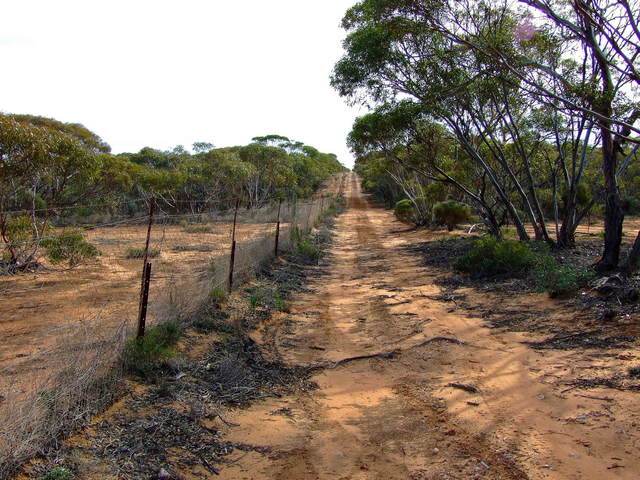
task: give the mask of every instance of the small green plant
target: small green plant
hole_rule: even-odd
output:
[[[296,242],[296,253],[306,261],[312,263],[317,263],[321,257],[322,253],[320,249],[316,246],[308,239],[304,239]]]
[[[536,279],[537,289],[540,291],[547,291],[550,297],[554,298],[568,295],[574,293],[580,288],[586,285],[593,276],[593,272],[591,270],[567,264],[559,264],[552,258],[548,256],[541,256],[537,259],[534,275]]]
[[[445,201],[436,203],[433,208],[433,216],[436,223],[446,226],[448,231],[452,231],[457,225],[469,219],[471,215],[470,207],[465,204],[451,200]]]
[[[71,480],[73,477],[73,473],[69,469],[62,467],[55,467],[47,473],[39,478],[38,480]]]
[[[208,299],[208,303],[213,306],[219,307],[223,304],[226,299],[226,294],[220,287],[215,287],[209,292]]]
[[[83,233],[78,230],[69,230],[58,234],[49,236],[42,241],[42,245],[45,249],[47,257],[55,265],[63,263],[67,263],[71,267],[76,266],[83,262],[99,255],[98,249],[93,245],[85,240]]]
[[[146,330],[145,336],[133,339],[128,342],[125,349],[125,365],[130,373],[146,378],[151,377],[160,370],[163,362],[175,354],[173,345],[178,341],[181,335],[181,330],[179,326],[176,322],[168,322]]]
[[[125,252],[125,257],[129,259],[142,259],[144,256],[144,248],[128,247]],[[148,252],[148,258],[157,258],[160,254],[160,250],[156,248],[150,248]]]
[[[518,275],[528,272],[535,264],[537,255],[527,243],[513,240],[499,240],[494,237],[488,236],[476,241],[471,251],[458,259],[453,267],[457,270],[480,277],[488,277],[498,275]]]
[[[274,306],[277,311],[285,311],[286,309],[286,304],[284,300],[280,291],[276,289],[273,293]]]
[[[252,309],[256,308],[262,304],[262,300],[261,296],[256,293],[252,293],[249,298],[249,304]]]

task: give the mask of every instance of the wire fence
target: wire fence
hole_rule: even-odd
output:
[[[108,218],[107,222],[83,227],[85,239],[99,249],[99,256],[70,270],[51,267],[31,273],[0,276],[0,332],[5,340],[0,347],[0,478],[4,478],[16,464],[40,452],[49,439],[56,437],[56,431],[69,428],[74,421],[81,422],[86,415],[111,401],[112,383],[121,377],[113,366],[126,341],[133,336],[139,314],[141,281],[148,228],[152,219],[147,255],[151,268],[146,324],[150,327],[170,320],[186,324],[194,320],[214,288],[226,291],[252,277],[259,268],[279,253],[293,249],[296,237],[309,232],[344,189],[347,174],[333,176],[322,190],[309,200],[276,202],[261,208],[214,209],[184,214],[154,212],[152,218],[138,214],[129,218]],[[230,261],[235,242],[234,262]]]

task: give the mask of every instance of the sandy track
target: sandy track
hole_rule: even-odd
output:
[[[250,453],[234,464],[223,469],[219,479],[524,479],[581,479],[638,478],[638,406],[632,394],[606,391],[612,402],[563,394],[547,380],[559,365],[580,361],[567,352],[536,352],[521,343],[525,335],[486,329],[479,318],[471,318],[445,304],[427,298],[440,293],[433,276],[404,246],[418,240],[419,232],[408,232],[386,211],[372,206],[362,194],[354,175],[348,190],[348,208],[339,221],[327,273],[314,280],[312,293],[299,296],[292,304],[291,312],[270,319],[258,340],[271,345],[275,355],[292,364],[307,365],[396,350],[394,357],[356,360],[325,371],[315,378],[320,388],[312,393],[270,400],[236,412],[229,418],[241,426],[228,429],[229,439],[271,448],[271,454]],[[476,388],[476,393],[450,386],[452,382]],[[438,337],[457,339],[461,345]],[[528,301],[544,301],[533,295]],[[590,391],[595,398],[603,393]]]

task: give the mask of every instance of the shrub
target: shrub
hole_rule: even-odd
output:
[[[126,345],[124,356],[126,370],[133,374],[146,378],[151,377],[161,369],[162,363],[174,354],[173,345],[179,340],[181,333],[179,325],[174,322],[168,322],[149,329],[148,329],[144,337],[132,339]]]
[[[547,291],[552,298],[568,295],[574,293],[580,288],[586,285],[593,275],[593,272],[588,269],[566,264],[558,264],[553,258],[546,256],[540,256],[536,264],[534,275],[536,279],[537,287],[539,291]]]
[[[219,287],[215,287],[209,292],[208,299],[207,303],[213,306],[219,307],[226,299],[226,295],[224,291]]]
[[[212,233],[214,228],[210,225],[204,224],[193,224],[183,223],[182,226],[184,232],[189,233]]]
[[[68,469],[63,467],[55,467],[46,474],[38,478],[38,480],[72,480],[73,476],[72,472]]]
[[[262,301],[262,300],[261,296],[255,293],[254,293],[250,295],[249,300],[249,304],[252,309],[254,309],[261,305]]]
[[[322,253],[320,249],[314,245],[309,239],[303,239],[296,243],[296,253],[304,260],[310,263],[317,263],[321,257]]]
[[[56,235],[49,236],[43,240],[42,245],[46,250],[46,255],[53,264],[67,263],[70,267],[74,267],[87,260],[95,257],[99,255],[98,249],[93,245],[85,240],[83,233],[78,230],[68,230]]]
[[[394,214],[398,220],[404,223],[413,223],[413,218],[415,217],[416,211],[414,204],[408,199],[404,199],[397,202],[394,209]]]
[[[632,195],[628,195],[622,198],[622,207],[625,212],[625,214],[630,215],[640,215],[640,199]]]
[[[454,265],[454,269],[477,276],[491,276],[504,274],[511,275],[517,275],[525,273],[534,266],[537,254],[533,252],[528,244],[513,240],[499,240],[494,237],[487,236],[476,241],[471,251],[458,259]]]
[[[397,202],[394,209],[394,214],[398,220],[404,223],[416,225],[425,225],[430,221],[430,217],[426,203],[426,199],[422,197],[415,198],[415,203],[408,199],[404,199]],[[420,205],[421,209],[416,208],[416,204]]]
[[[219,333],[230,334],[235,333],[235,326],[227,321],[229,316],[226,312],[220,311],[215,311],[198,317],[192,324],[198,333],[208,333],[214,331]]]
[[[450,232],[454,227],[468,219],[471,215],[470,208],[465,204],[450,200],[447,201],[436,203],[433,208],[433,214],[435,221],[439,224],[445,225]]]
[[[39,242],[32,219],[27,216],[9,218],[6,222],[4,235],[7,241],[6,245],[3,242],[1,263],[7,263],[14,267],[19,266],[24,266],[28,263],[34,262],[33,257],[37,251]],[[41,223],[37,225],[40,237],[46,237],[49,231]],[[22,268],[16,268],[17,271]]]
[[[286,304],[282,295],[280,291],[276,289],[273,293],[273,298],[274,306],[276,310],[281,312],[287,310]]]
[[[131,247],[126,249],[125,253],[125,257],[129,259],[142,259],[144,256],[144,248],[139,248]],[[149,248],[148,254],[148,258],[157,258],[160,254],[160,250],[156,248]]]

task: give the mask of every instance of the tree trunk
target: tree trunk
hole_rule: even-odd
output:
[[[614,141],[613,136],[607,129],[602,128],[602,147],[603,169],[605,192],[605,231],[604,250],[600,260],[595,266],[597,271],[602,272],[610,271],[614,269],[618,266],[622,239],[622,232],[624,217],[616,178],[617,158],[619,145]]]
[[[628,276],[635,272],[638,268],[640,264],[640,231],[638,234],[629,255],[625,268],[625,272]]]

